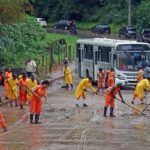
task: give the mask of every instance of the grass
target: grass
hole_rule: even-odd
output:
[[[83,30],[92,30],[90,29],[98,24],[100,23],[96,22],[77,22],[77,25],[78,29]]]
[[[64,38],[66,41],[68,45],[72,45],[76,44],[76,42],[78,38],[77,36],[69,35],[59,34],[53,33],[49,33],[47,36],[47,40],[51,41],[50,42],[58,40],[62,38]]]

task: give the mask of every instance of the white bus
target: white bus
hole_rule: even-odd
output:
[[[80,77],[82,77],[91,76],[95,81],[99,80],[97,78],[98,69],[102,67],[105,71],[106,70],[111,67],[115,69],[116,76],[115,81],[118,82],[122,82],[124,86],[135,86],[137,83],[137,79],[136,79],[138,67],[141,66],[144,68],[147,64],[150,64],[150,44],[144,43],[140,43],[135,41],[121,40],[110,39],[102,38],[95,38],[93,39],[81,39],[77,40],[77,44],[76,63],[76,70]]]

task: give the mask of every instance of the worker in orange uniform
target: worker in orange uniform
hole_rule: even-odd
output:
[[[45,101],[47,104],[48,98],[47,100],[47,95],[46,91],[50,84],[51,83],[47,80],[43,80],[45,81],[42,81],[41,85],[38,85],[32,89],[32,94],[30,104],[30,124],[34,123],[33,122],[34,116],[35,114],[35,122],[36,124],[40,123],[39,121],[39,117],[41,112],[42,106],[42,98],[45,97]]]
[[[7,68],[9,69],[5,72],[5,79],[4,83],[5,87],[5,99],[8,99],[8,94],[9,86],[7,80],[12,77],[12,75],[11,68]]]
[[[139,67],[139,69],[137,75],[137,82],[139,83],[143,78],[144,70],[143,72],[142,67]]]
[[[14,75],[9,79],[7,80],[9,87],[8,93],[8,97],[10,101],[10,105],[12,108],[13,104],[13,101],[15,101],[15,105],[17,108],[18,104],[18,80],[16,74],[12,74]]]
[[[98,78],[98,86],[97,93],[101,91],[99,90],[102,89],[102,91],[101,95],[103,95],[104,91],[104,83],[105,73],[103,69],[101,68],[99,69]]]
[[[7,132],[7,126],[2,113],[0,110],[0,124],[1,126],[4,130],[4,132]]]
[[[117,83],[117,84],[108,88],[106,92],[105,99],[104,115],[104,117],[107,117],[107,110],[110,105],[110,117],[115,117],[113,113],[114,109],[114,99],[117,93],[119,94],[120,98],[121,98],[123,103],[125,103],[122,96],[121,91],[120,92],[122,85],[122,83]]]
[[[82,96],[83,100],[83,102],[86,98],[86,94],[87,88],[90,88],[95,95],[96,91],[93,87],[92,84],[92,78],[91,77],[87,77],[89,78],[82,79],[77,86],[75,92],[75,96],[77,100],[76,107],[80,107],[78,103],[79,100]],[[84,101],[83,103],[83,107],[88,107],[88,106]]]
[[[35,75],[33,73],[31,76],[31,79],[28,79],[27,83],[28,91],[28,96],[29,104],[31,99],[32,93],[32,89],[37,86],[37,82],[35,78]]]
[[[19,85],[20,89],[19,93],[20,97],[20,109],[23,109],[23,107],[27,100],[27,75],[24,73],[21,75],[23,75],[21,80],[20,78]]]
[[[115,83],[115,73],[113,68],[112,67],[109,71],[108,69],[107,75],[108,73],[108,87],[110,87],[114,85]]]

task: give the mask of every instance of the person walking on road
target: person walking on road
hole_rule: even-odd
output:
[[[114,86],[115,82],[115,73],[113,68],[112,67],[109,71],[108,69],[107,75],[108,73],[108,87]]]
[[[23,109],[23,107],[27,101],[27,79],[28,81],[26,74],[27,73],[23,73],[22,79],[19,81],[19,85],[20,89],[19,93],[20,97],[20,109]]]
[[[107,89],[105,97],[105,102],[104,113],[104,117],[107,117],[107,110],[110,105],[110,117],[115,117],[114,112],[113,114],[114,110],[114,105],[115,101],[114,100],[117,93],[118,93],[123,103],[125,103],[122,96],[121,91],[122,83],[117,83],[117,84],[112,86]]]
[[[0,112],[0,124],[1,126],[4,130],[4,132],[7,132],[7,127],[6,122],[1,111]]]
[[[137,75],[137,82],[139,83],[143,78],[143,73],[144,73],[141,66],[140,68],[139,66],[139,69]]]
[[[67,65],[69,64],[65,64],[64,67],[65,67],[64,72],[64,81],[66,85],[66,89],[70,88],[69,87],[70,84],[71,88],[72,90],[73,88],[73,80],[71,70],[69,66]]]
[[[98,84],[97,93],[101,92],[100,91],[101,88],[102,90],[101,96],[102,95],[104,94],[104,88],[105,86],[104,85],[105,73],[102,68],[99,69],[98,78]]]
[[[90,88],[95,95],[96,91],[93,87],[92,84],[92,78],[91,77],[87,77],[89,78],[82,79],[77,86],[75,92],[75,96],[77,100],[76,107],[80,107],[78,101],[79,103],[79,100],[82,96],[83,100],[83,107],[87,107],[89,106],[85,103],[86,95],[87,88]]]
[[[46,91],[50,84],[51,83],[47,80],[43,80],[45,81],[42,81],[41,85],[38,85],[32,89],[32,94],[30,104],[30,124],[34,124],[33,123],[37,124],[41,123],[39,121],[40,114],[42,109],[42,100],[43,96],[45,98],[45,102],[48,103],[47,95]],[[35,122],[33,122],[34,116],[35,114]]]
[[[10,101],[10,106],[13,107],[13,103],[15,100],[15,105],[17,108],[18,104],[18,80],[16,74],[12,74],[14,75],[9,79],[7,81],[9,86],[8,91],[8,98]]]
[[[36,68],[37,66],[35,62],[36,61],[33,61],[30,57],[26,62],[26,69],[27,77],[30,78],[32,74],[36,72]]]
[[[150,90],[150,76],[148,77],[146,78],[148,79],[142,79],[137,85],[134,93],[132,102],[130,103],[134,104],[135,99],[138,98],[140,99],[142,105],[143,103],[144,105],[144,93],[146,90]]]
[[[9,69],[5,72],[5,79],[4,83],[5,89],[5,99],[8,99],[8,92],[9,86],[7,80],[12,77],[12,75],[11,68],[7,68]]]
[[[32,96],[32,89],[37,86],[37,82],[35,78],[34,74],[32,74],[30,80],[29,78],[27,82],[28,92],[28,96],[29,104]]]

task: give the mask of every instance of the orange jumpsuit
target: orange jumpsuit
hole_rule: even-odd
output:
[[[30,113],[33,113],[31,114],[35,113],[40,114],[40,113],[42,109],[42,103],[41,99],[40,99],[36,96],[33,94],[31,98],[30,105]],[[35,93],[40,97],[42,97],[46,95],[46,90],[41,86],[43,85],[39,85],[36,90]]]
[[[8,97],[9,86],[9,82],[8,84],[7,80],[12,77],[12,72],[8,72],[8,70],[5,74],[5,79],[4,83],[5,87],[5,97]]]
[[[25,79],[21,79],[19,82],[20,88],[20,93],[19,91],[20,97],[20,104],[23,105],[26,103],[27,99],[27,79],[23,80]]]
[[[110,71],[109,69],[108,74],[108,87],[114,86],[115,82],[114,80],[115,78],[115,73]]]
[[[112,86],[113,87],[109,87],[106,92],[105,99],[105,106],[107,107],[111,106],[109,107],[114,107],[114,97],[112,96],[114,96],[119,92],[121,88],[120,87]],[[115,88],[112,94],[111,92],[112,88]]]
[[[104,88],[104,80],[105,74],[103,70],[100,74],[99,72],[99,78],[98,85],[98,89],[103,88]]]
[[[6,123],[3,117],[3,115],[1,111],[0,112],[0,124],[3,129],[7,128],[6,127]]]

